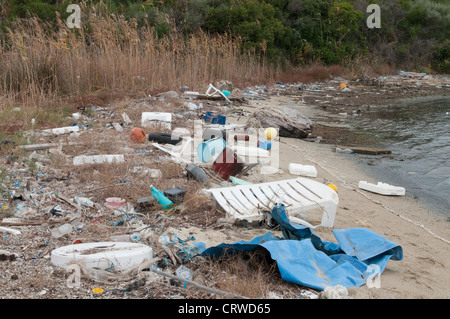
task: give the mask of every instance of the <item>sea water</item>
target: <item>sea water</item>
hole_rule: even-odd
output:
[[[367,169],[368,174],[382,182],[397,186],[405,187],[407,195],[417,198],[425,204],[434,212],[441,216],[450,217],[450,96],[441,96],[437,97],[424,97],[400,101],[387,105],[373,108],[362,116],[354,117],[349,123],[353,130],[366,133],[380,142],[387,149],[392,151],[392,155],[378,156],[360,156]]]

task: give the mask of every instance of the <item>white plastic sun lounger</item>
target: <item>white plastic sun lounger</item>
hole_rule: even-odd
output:
[[[281,203],[285,204],[288,214],[292,217],[291,221],[313,228],[320,226],[333,227],[338,203],[338,195],[333,189],[322,183],[305,178],[295,178],[297,179],[284,180],[257,184],[245,185],[240,185],[229,187],[208,189],[207,191],[214,197],[217,202],[226,212],[228,216],[234,219],[252,221],[264,220],[264,215],[261,211],[271,211],[275,205]],[[313,226],[308,222],[292,215],[298,215],[318,208],[323,209],[321,224]]]

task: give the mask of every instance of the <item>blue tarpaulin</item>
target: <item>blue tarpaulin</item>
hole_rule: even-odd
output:
[[[215,258],[227,254],[241,252],[253,252],[259,249],[265,250],[276,263],[283,280],[315,289],[322,290],[326,288],[341,285],[347,288],[361,286],[373,275],[373,271],[378,270],[380,275],[384,270],[389,260],[402,260],[403,254],[402,247],[366,228],[360,228],[333,230],[338,243],[322,241],[310,228],[290,222],[287,217],[284,205],[280,204],[273,208],[271,217],[279,223],[284,238],[280,238],[269,232],[262,236],[257,237],[247,242],[241,241],[230,244],[223,244],[205,249],[200,254]]]

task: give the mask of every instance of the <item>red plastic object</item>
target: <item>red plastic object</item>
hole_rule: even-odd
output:
[[[133,129],[130,133],[130,139],[135,142],[142,143],[146,141],[146,135],[144,131],[140,128],[133,128]]]
[[[229,148],[225,148],[219,155],[216,159],[213,164],[213,168],[215,172],[221,176],[224,180],[229,181],[230,176],[234,176],[238,174],[243,170],[244,166],[244,162]]]

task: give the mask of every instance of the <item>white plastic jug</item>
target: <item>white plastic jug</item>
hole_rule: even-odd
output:
[[[305,165],[294,163],[290,163],[289,166],[289,170],[290,174],[294,175],[298,175],[308,177],[317,177],[317,171],[315,167],[311,165]]]

